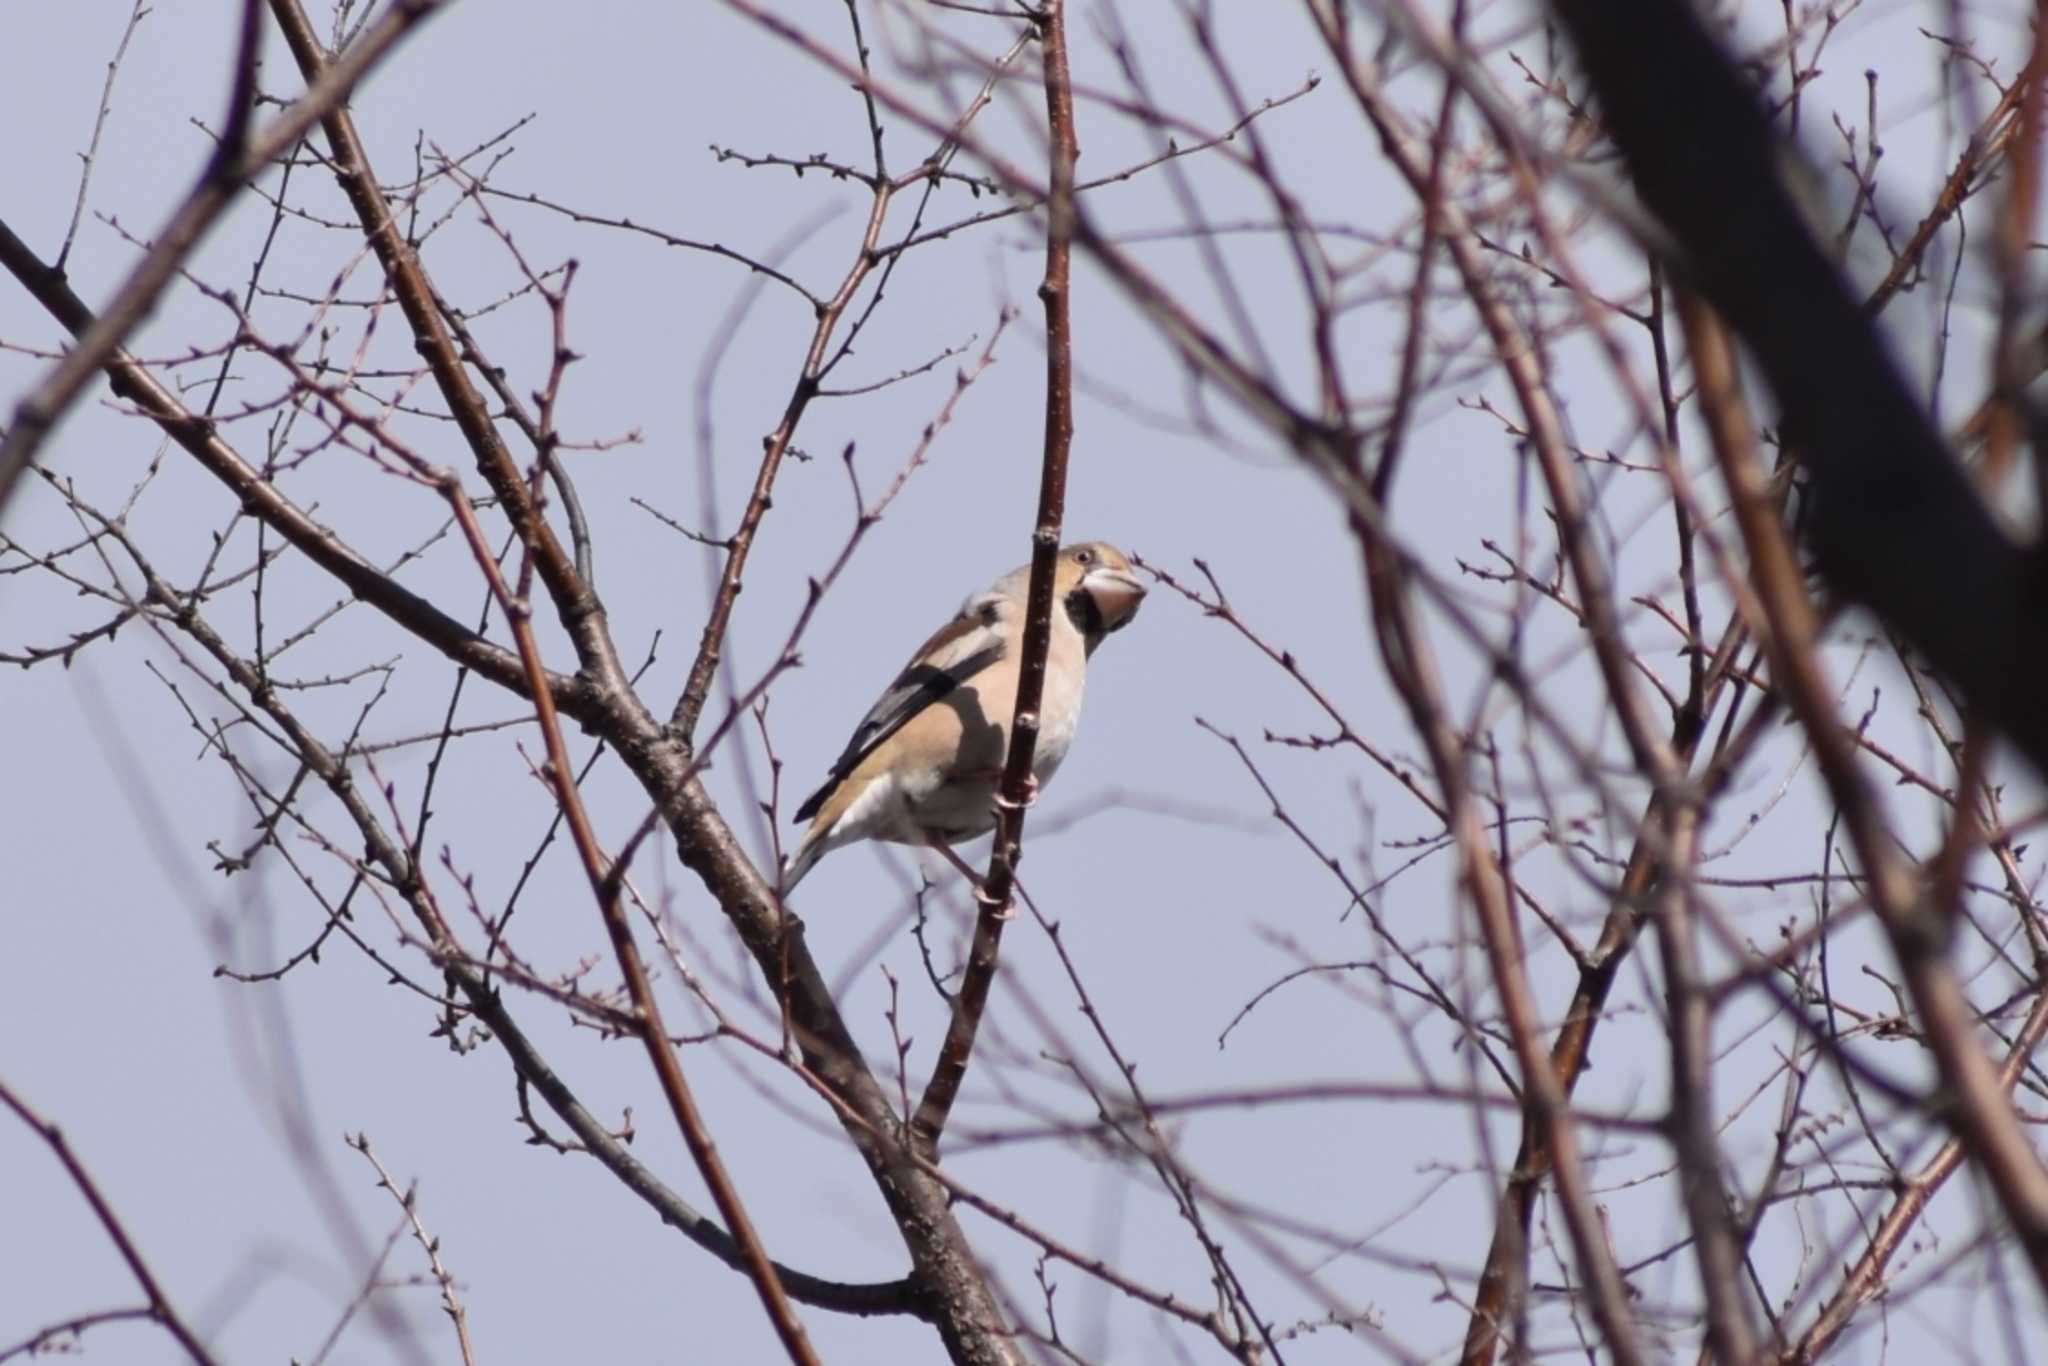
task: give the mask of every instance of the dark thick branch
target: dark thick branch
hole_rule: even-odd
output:
[[[2048,771],[2048,710],[2039,705],[2039,680],[2048,669],[2048,591],[2038,554],[2015,542],[1994,519],[1893,364],[1858,300],[1803,218],[1777,171],[1783,149],[1753,91],[1714,42],[1688,0],[1551,0],[1570,33],[1642,199],[1682,246],[1684,273],[1751,350],[1780,407],[1783,434],[1809,473],[1814,498],[1808,531],[1822,574],[1835,591],[1878,612],[1959,685],[1979,717],[2000,729],[2041,768]]]

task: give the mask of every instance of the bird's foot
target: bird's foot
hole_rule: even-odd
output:
[[[1040,783],[1034,774],[1027,773],[1024,782],[1023,792],[1020,800],[1012,801],[1005,796],[999,788],[994,801],[998,810],[1022,810],[1034,805],[1039,795]]]
[[[975,900],[982,913],[991,915],[999,921],[1010,921],[1016,919],[1017,913],[1014,902],[998,902],[988,891],[985,885],[977,885],[975,892]]]

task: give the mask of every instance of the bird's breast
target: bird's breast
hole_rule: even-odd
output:
[[[1040,708],[1040,729],[1032,770],[1041,783],[1050,778],[1070,749],[1077,732],[1085,680],[1085,670],[1077,637],[1069,650],[1058,648],[1065,643],[1056,638],[1053,656],[1050,661]]]

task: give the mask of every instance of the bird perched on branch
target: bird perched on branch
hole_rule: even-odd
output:
[[[1007,752],[1020,671],[1030,572],[1027,564],[964,601],[959,613],[924,644],[859,724],[824,784],[798,808],[795,819],[813,822],[784,865],[783,890],[792,889],[825,853],[862,838],[931,846],[953,857],[948,846],[990,832],[995,826],[994,802]],[[1066,546],[1056,562],[1051,640],[1032,773],[1035,785],[1049,780],[1071,745],[1078,724],[1087,659],[1106,636],[1132,620],[1146,592],[1123,554],[1105,542]]]

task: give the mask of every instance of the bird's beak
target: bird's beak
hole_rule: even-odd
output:
[[[1144,585],[1127,571],[1105,567],[1089,570],[1078,586],[1088,594],[1098,613],[1104,634],[1120,629],[1134,617],[1147,591]]]

